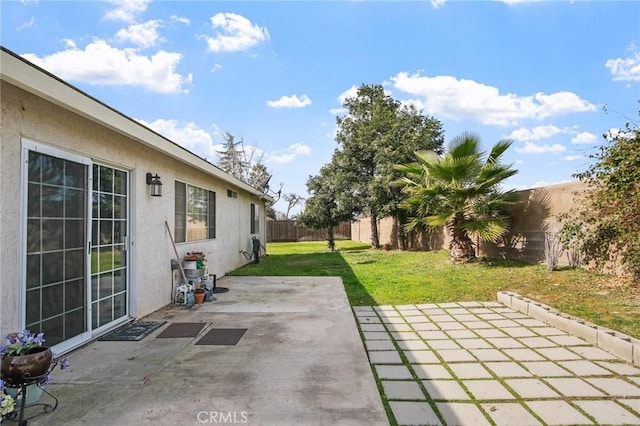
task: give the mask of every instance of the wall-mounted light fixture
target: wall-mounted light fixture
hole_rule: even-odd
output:
[[[158,175],[153,176],[152,173],[146,173],[146,182],[148,186],[149,184],[150,190],[150,196],[157,197],[162,196],[162,183]]]

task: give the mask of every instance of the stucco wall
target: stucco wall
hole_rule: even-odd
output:
[[[573,182],[519,191],[522,202],[509,209],[512,219],[510,231],[499,244],[481,242],[479,256],[513,258],[533,262],[539,262],[544,261],[544,238],[545,232],[557,232],[560,227],[557,217],[562,213],[569,212],[572,208],[577,206],[576,202],[582,197],[587,189],[586,185],[580,182]],[[448,248],[449,238],[444,231],[428,233],[414,233],[410,238],[409,247],[415,249],[437,250]],[[379,220],[379,237],[381,246],[388,243],[396,247],[394,234],[395,229],[392,217]],[[352,240],[362,242],[370,242],[370,218],[364,218],[352,223]],[[568,263],[566,256],[561,256],[559,264],[564,265]]]
[[[138,142],[57,106],[3,81],[1,88],[2,126],[0,130],[0,211],[0,280],[2,287],[0,294],[0,330],[3,335],[21,327],[20,311],[22,304],[20,291],[21,251],[20,231],[21,217],[21,195],[20,164],[21,138],[25,137],[62,150],[91,158],[93,162],[130,171],[130,278],[133,316],[142,317],[170,302],[172,277],[170,260],[175,257],[165,225],[166,220],[173,232],[174,214],[174,183],[175,179],[216,192],[216,213],[217,237],[213,240],[178,244],[177,249],[181,257],[188,251],[201,251],[207,254],[209,271],[221,276],[247,262],[241,253],[251,235],[249,203],[261,205],[261,222],[259,238],[265,242],[264,203],[253,195],[164,155]],[[149,197],[145,179],[147,171],[159,174],[163,184],[163,197]],[[227,188],[236,191],[239,195],[237,199],[227,197]]]

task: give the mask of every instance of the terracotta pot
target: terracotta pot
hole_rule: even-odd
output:
[[[46,347],[37,347],[30,350],[28,354],[15,356],[3,356],[0,366],[0,372],[3,379],[17,383],[41,376],[44,376],[48,371],[53,359],[51,348]]]
[[[196,305],[197,304],[202,304],[204,301],[206,294],[205,290],[200,288],[194,291],[194,296]]]

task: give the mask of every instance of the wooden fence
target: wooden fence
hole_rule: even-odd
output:
[[[267,220],[267,242],[284,242],[307,241],[321,241],[326,240],[326,230],[312,230],[305,227],[296,220]],[[343,222],[334,228],[334,236],[336,240],[351,240],[351,222]]]

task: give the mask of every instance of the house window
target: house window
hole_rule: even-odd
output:
[[[252,203],[250,206],[251,207],[250,212],[251,221],[250,222],[250,233],[254,234],[259,232],[259,211],[258,206]]]
[[[230,198],[236,198],[238,197],[238,193],[229,189],[227,191],[227,196]]]
[[[195,241],[215,238],[216,227],[215,226],[215,192],[180,182],[175,181],[175,221],[174,228],[176,242],[182,242]]]

